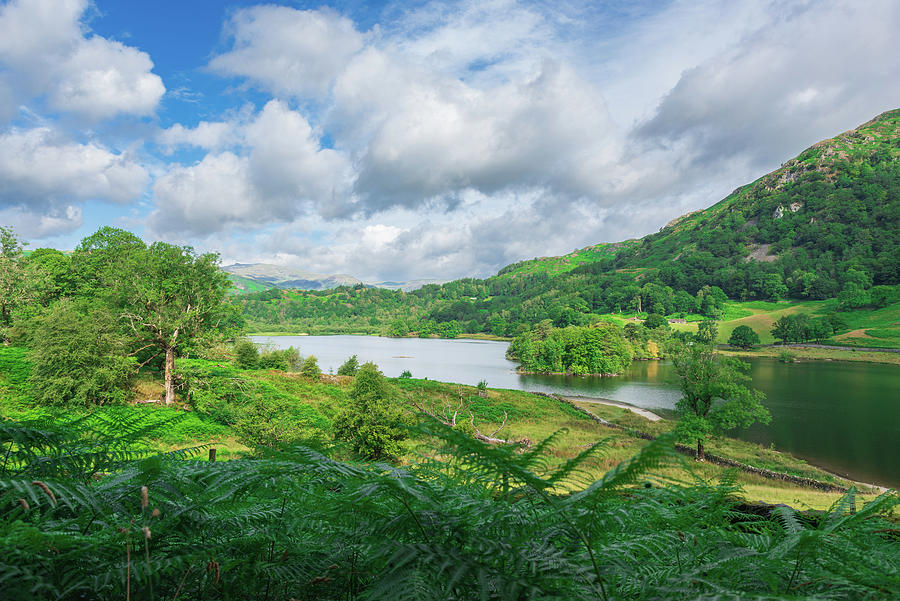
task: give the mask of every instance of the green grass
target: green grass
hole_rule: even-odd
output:
[[[541,273],[545,273],[549,275],[556,275],[568,272],[582,265],[598,262],[603,259],[612,257],[622,250],[638,244],[638,240],[628,240],[618,243],[602,243],[576,250],[566,255],[554,257],[542,257],[519,262],[508,267],[500,277],[511,277]]]

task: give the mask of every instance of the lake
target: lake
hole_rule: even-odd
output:
[[[753,386],[767,394],[765,404],[773,415],[771,424],[732,433],[737,437],[788,451],[822,467],[854,479],[900,488],[900,370],[897,366],[854,362],[807,362],[784,364],[768,358],[748,360]],[[387,376],[394,377],[408,369],[414,377],[474,385],[483,379],[491,387],[606,398],[670,414],[680,396],[673,367],[666,361],[635,361],[627,372],[614,378],[537,375],[520,375],[515,372],[517,364],[504,358],[508,343],[462,339],[451,340],[357,336],[254,336],[253,341],[276,348],[298,347],[303,356],[314,354],[324,372],[335,371],[351,355],[356,354],[360,362],[373,361]]]

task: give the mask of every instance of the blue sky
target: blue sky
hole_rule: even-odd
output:
[[[652,2],[521,2],[510,0],[443,2],[279,2],[14,0],[0,3],[0,224],[12,226],[30,245],[69,248],[103,224],[126,228],[144,237],[220,252],[224,262],[270,262],[322,273],[348,273],[368,281],[485,276],[511,262],[650,233],[680,214],[710,205],[811,145],[900,105],[900,5],[890,0],[852,1],[675,0]]]

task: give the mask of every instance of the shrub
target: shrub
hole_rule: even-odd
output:
[[[355,376],[359,370],[359,364],[357,356],[354,354],[347,359],[337,370],[337,375],[344,376]]]
[[[305,377],[313,379],[318,379],[321,374],[321,370],[314,355],[311,355],[304,359],[301,368],[301,374]]]
[[[33,366],[30,379],[34,400],[43,404],[61,405],[65,404],[98,405],[124,402],[127,398],[127,388],[136,371],[136,359],[126,356],[125,341],[119,334],[116,319],[103,309],[65,299],[58,302],[36,320],[29,358]]]
[[[412,377],[410,370],[403,370],[400,375],[399,378],[404,379],[411,379]]]
[[[760,339],[758,335],[753,329],[746,325],[740,325],[734,329],[728,341],[728,345],[745,349],[749,349],[754,346],[760,344]]]
[[[257,346],[252,342],[248,340],[240,340],[234,344],[235,364],[238,368],[245,369],[253,369],[257,367],[259,359],[259,354]]]
[[[654,313],[650,313],[644,321],[643,324],[646,328],[650,329],[654,329],[660,327],[669,327],[668,320],[664,316]]]
[[[367,459],[373,460],[398,458],[402,452],[401,442],[407,437],[406,420],[400,410],[388,398],[388,389],[382,374],[374,363],[367,362],[359,370],[350,395],[353,402],[342,410],[334,421],[334,438],[349,442],[354,452]]]

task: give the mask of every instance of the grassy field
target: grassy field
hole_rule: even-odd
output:
[[[718,344],[726,344],[734,329],[741,325],[749,326],[759,335],[761,344],[772,344],[777,342],[770,332],[778,319],[786,315],[808,314],[812,319],[837,312],[837,299],[820,301],[752,301],[742,302],[730,301],[726,303],[723,317],[718,324],[719,331],[717,340]],[[839,312],[847,327],[823,343],[827,345],[887,348],[900,348],[900,303],[894,303],[879,309],[860,309]],[[807,357],[812,359],[823,358],[871,361],[895,363],[892,357],[862,353],[853,355],[840,351],[831,351],[827,353],[807,353]],[[693,333],[697,331],[697,316],[688,316],[687,323],[670,323],[673,330]],[[611,314],[604,317],[623,325],[635,315],[627,314]],[[755,352],[767,356],[765,350]]]

